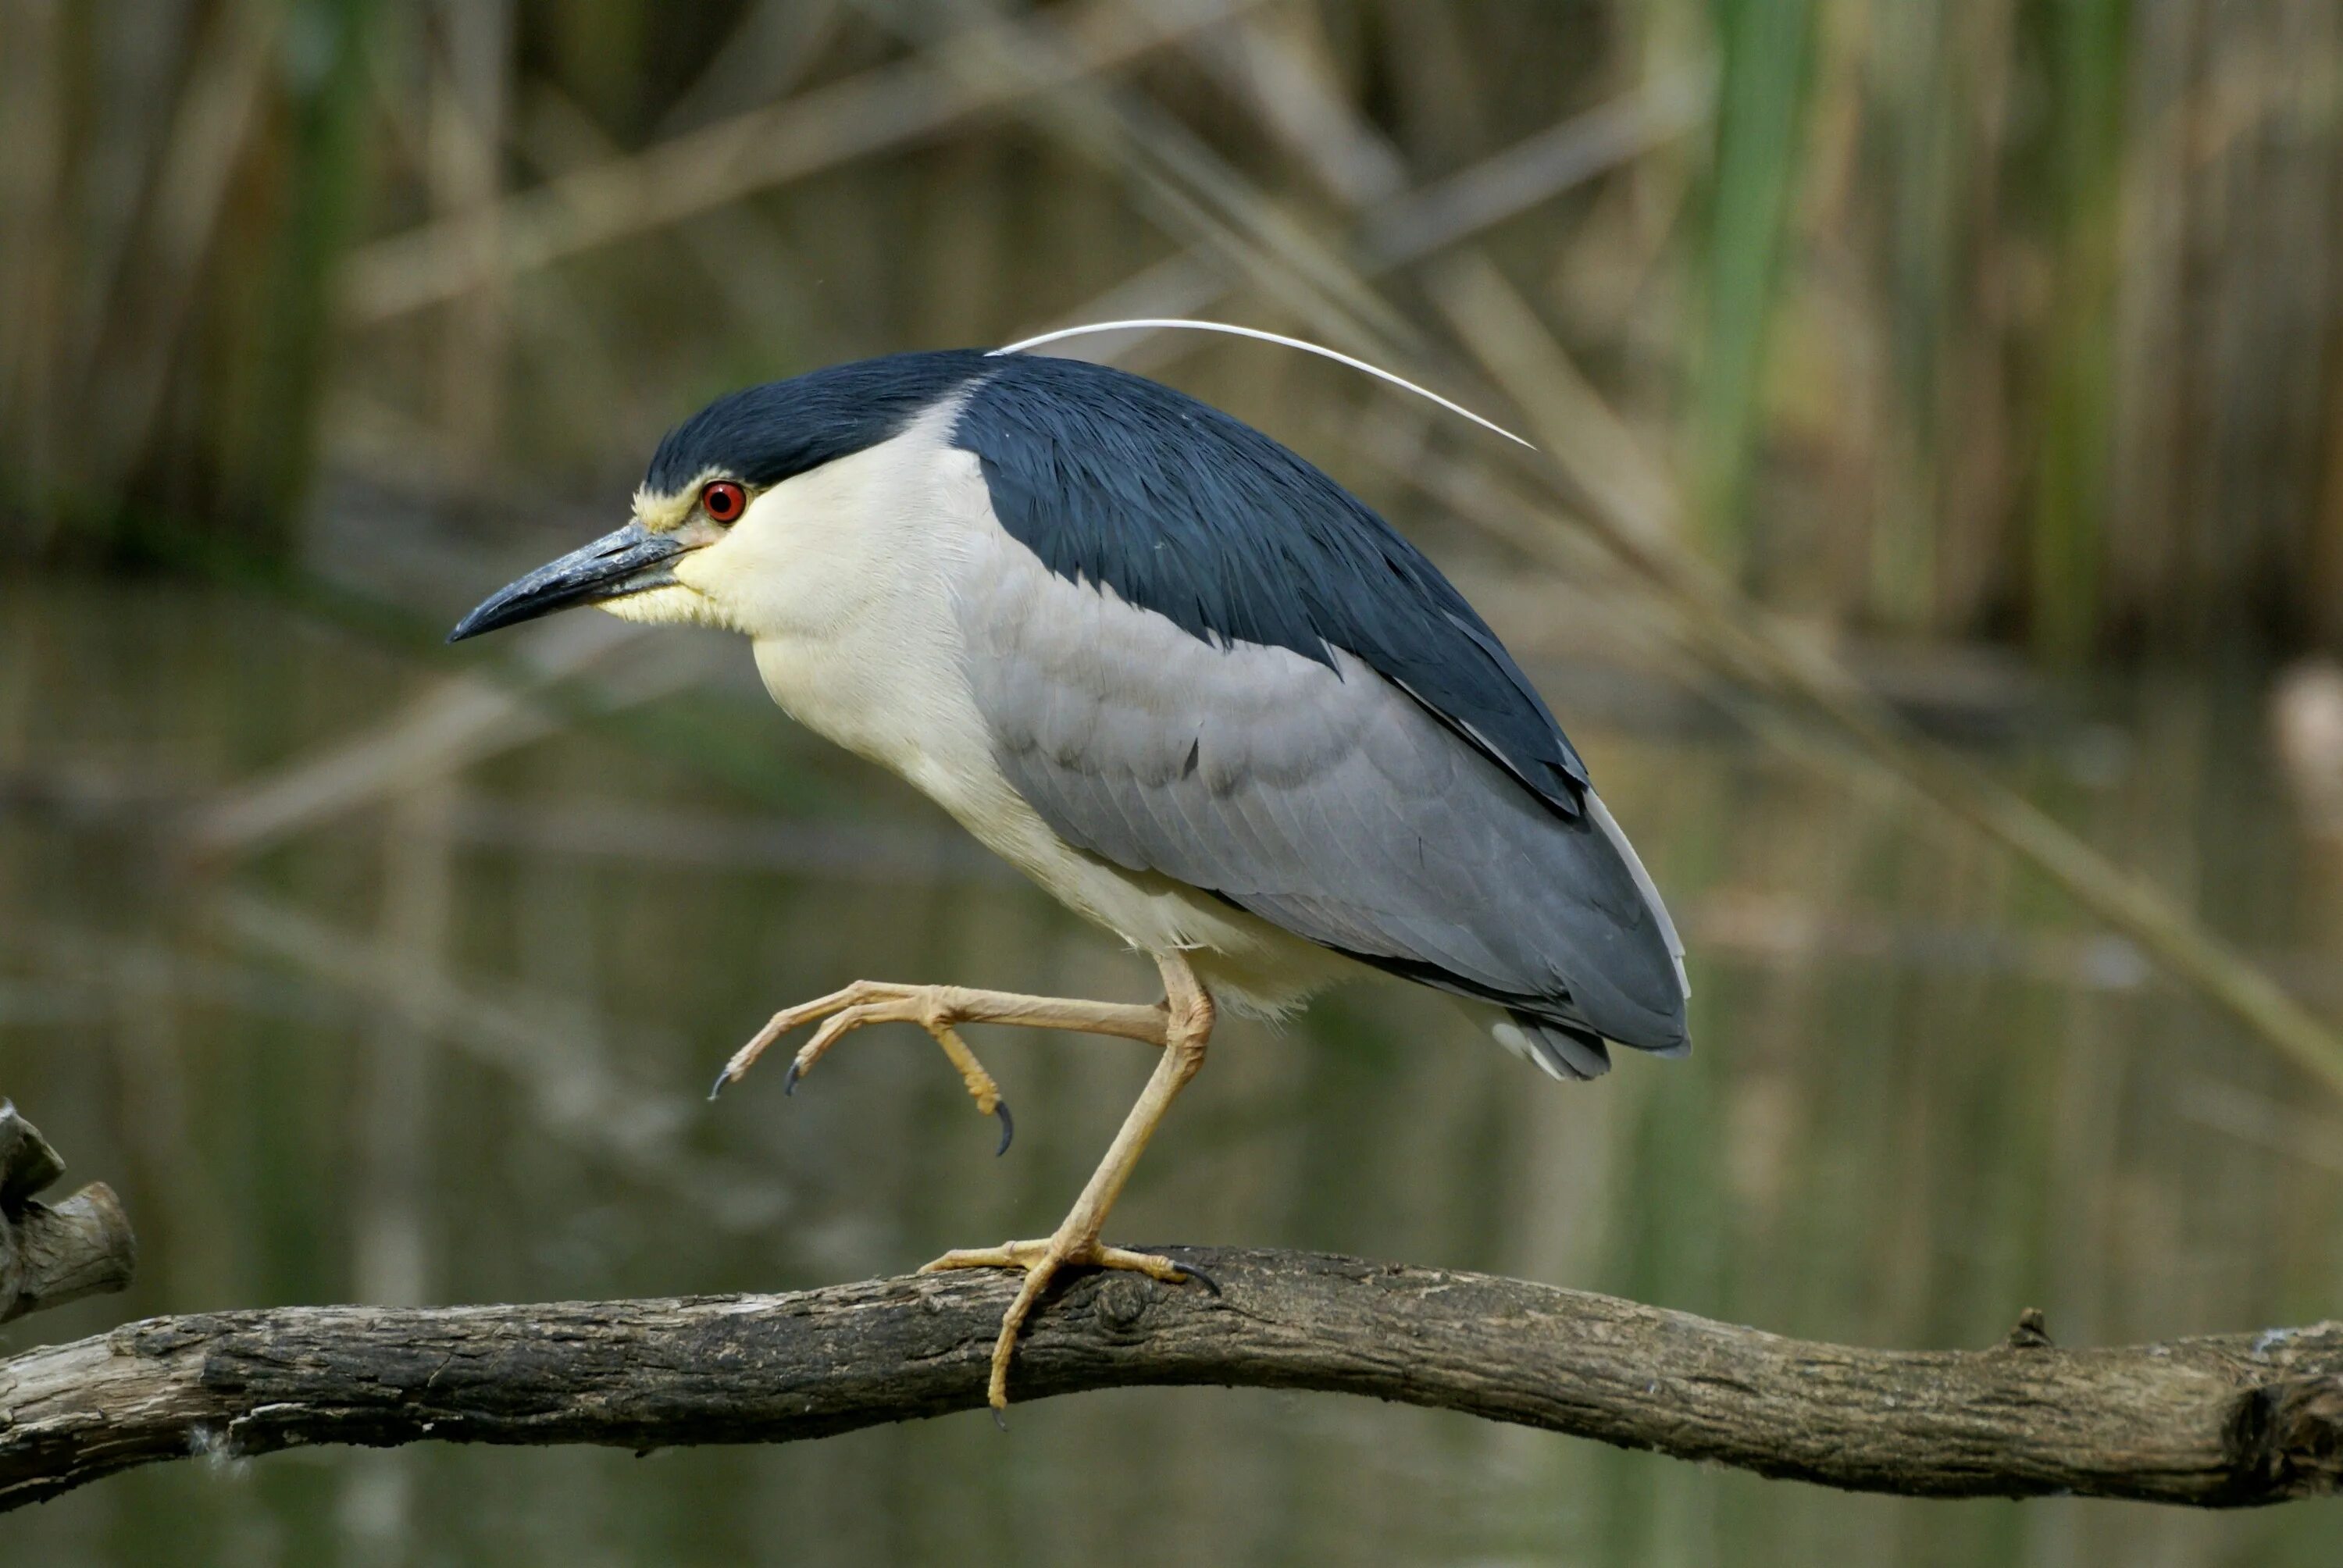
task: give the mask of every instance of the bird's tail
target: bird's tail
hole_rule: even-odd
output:
[[[1494,1025],[1492,1031],[1501,1045],[1559,1081],[1587,1081],[1607,1072],[1612,1065],[1605,1042],[1598,1035],[1514,1011]]]
[[[1493,1026],[1493,1034],[1503,1047],[1561,1081],[1587,1081],[1607,1072],[1612,1065],[1606,1040],[1590,1030],[1513,1011]],[[1682,1039],[1662,1047],[1636,1047],[1663,1059],[1678,1059],[1690,1054],[1690,1040]]]

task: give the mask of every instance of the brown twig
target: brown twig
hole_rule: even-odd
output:
[[[2082,1494],[2227,1508],[2328,1493],[2343,1480],[2343,1323],[2103,1351],[2054,1348],[2032,1317],[2008,1342],[1980,1352],[1892,1352],[1800,1342],[1633,1302],[1513,1280],[1297,1252],[1173,1250],[1215,1280],[1220,1293],[1122,1274],[1081,1276],[1048,1300],[1019,1352],[1011,1389],[1020,1401],[1122,1385],[1214,1384],[1340,1392],[1443,1409],[1844,1488],[1934,1496]],[[295,1308],[158,1319],[0,1362],[0,1510],[47,1497],[125,1468],[196,1453],[246,1455],[319,1442],[592,1443],[628,1447],[797,1440],[981,1406],[991,1337],[1015,1281],[983,1271],[870,1282],[784,1295],[431,1309]]]
[[[0,1323],[89,1295],[126,1289],[136,1265],[136,1241],[117,1197],[105,1183],[92,1183],[54,1206],[35,1201],[35,1195],[53,1184],[64,1171],[63,1161],[10,1101],[0,1098]]]

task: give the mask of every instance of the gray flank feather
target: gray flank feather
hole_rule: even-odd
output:
[[[1566,819],[1419,702],[1341,649],[1323,664],[1281,648],[1203,642],[1165,617],[1051,574],[1019,543],[1004,537],[980,553],[959,598],[969,681],[1005,777],[1052,829],[1074,845],[1131,870],[1160,873],[1209,891],[1308,940],[1461,996],[1493,1002],[1516,1013],[1529,1056],[1549,1070],[1585,1078],[1607,1066],[1602,1040],[1666,1051],[1684,1041],[1684,990],[1673,926],[1600,803]]]

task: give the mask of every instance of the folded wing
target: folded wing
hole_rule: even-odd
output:
[[[1655,892],[1596,796],[1574,818],[1564,817],[1410,695],[1344,649],[1321,663],[1279,647],[1206,641],[1103,588],[1056,577],[1011,538],[973,570],[960,604],[970,684],[1005,775],[1059,835],[1124,869],[1171,875],[1315,942],[1452,992],[1493,1002],[1519,1013],[1535,1050],[1542,1025],[1575,1076],[1600,1070],[1600,1040],[1664,1051],[1684,1041],[1681,950]],[[1592,1046],[1594,1060],[1570,1059],[1573,1045]]]

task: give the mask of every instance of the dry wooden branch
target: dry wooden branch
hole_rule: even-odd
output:
[[[53,1207],[34,1200],[64,1171],[63,1161],[11,1102],[0,1098],[0,1322],[90,1295],[126,1288],[136,1264],[135,1238],[117,1198],[104,1183],[90,1184]]]
[[[2343,1323],[2114,1350],[2058,1350],[2030,1314],[2005,1344],[1984,1352],[1890,1352],[1803,1342],[1619,1300],[1511,1280],[1295,1252],[1173,1250],[1218,1280],[1221,1295],[1126,1274],[1081,1276],[1050,1300],[1020,1351],[1012,1389],[1021,1401],[1116,1385],[1217,1384],[1335,1391],[1441,1408],[1851,1489],[1937,1496],[2077,1493],[2223,1507],[2333,1493],[2343,1477]],[[871,1282],[784,1295],[417,1310],[297,1308],[158,1319],[0,1362],[0,1509],[25,1504],[133,1465],[198,1453],[248,1455],[309,1442],[588,1442],[630,1447],[794,1440],[981,1406],[990,1340],[1013,1282],[972,1271]]]

